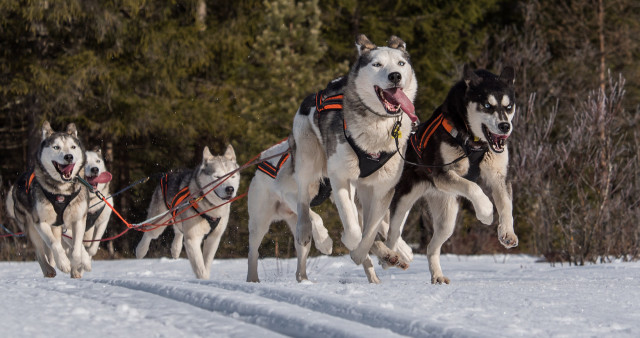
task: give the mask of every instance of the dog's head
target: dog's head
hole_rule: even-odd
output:
[[[54,180],[65,183],[70,181],[77,175],[84,176],[83,168],[86,162],[86,156],[82,145],[78,137],[76,126],[72,123],[67,126],[66,132],[54,132],[48,122],[44,122],[42,129],[42,140],[39,152],[39,160],[42,166],[46,171]]]
[[[512,122],[515,112],[514,69],[510,67],[505,67],[499,77],[485,70],[474,71],[465,64],[463,79],[466,85],[465,102],[467,113],[467,120],[472,136],[488,143],[491,150],[496,153],[500,153],[504,151],[507,139],[512,131]]]
[[[216,186],[220,182],[211,183],[220,179],[224,179],[227,174],[239,168],[234,150],[232,146],[228,145],[227,149],[223,155],[216,156],[212,155],[208,147],[205,147],[203,151],[203,159],[200,168],[200,173],[198,178],[199,182],[202,186],[212,183],[212,186]],[[221,200],[228,200],[236,196],[240,179],[240,174],[236,172],[228,178],[221,184],[215,188],[214,192]]]
[[[409,55],[406,49],[406,43],[396,36],[391,36],[386,47],[379,47],[374,44],[364,35],[360,34],[356,39],[356,46],[358,50],[359,57],[352,70],[355,80],[356,92],[360,100],[369,110],[378,115],[387,117],[400,116],[404,111],[413,121],[418,120],[414,113],[415,109],[413,104],[417,91],[417,80],[411,64]]]
[[[100,148],[95,148],[94,150],[86,152],[85,178],[87,182],[91,184],[94,190],[102,190],[108,182],[110,182],[113,176],[106,169],[105,163]]]

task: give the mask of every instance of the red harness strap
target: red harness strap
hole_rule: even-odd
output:
[[[277,162],[276,166],[274,166],[270,163],[267,161],[262,162],[258,164],[258,169],[274,179],[275,179],[280,169],[290,156],[290,153],[286,153],[281,156],[281,157],[279,161]]]
[[[168,182],[168,178],[169,174],[165,174],[160,181],[160,183],[165,203],[168,209],[172,209],[181,204],[184,200],[190,196],[190,192],[188,186],[186,186],[177,192],[169,204],[167,197]],[[180,210],[174,209],[172,212],[173,217],[176,217],[177,212]],[[197,207],[195,204],[192,206]]]

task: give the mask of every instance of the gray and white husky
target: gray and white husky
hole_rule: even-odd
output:
[[[367,277],[373,283],[380,282],[373,271],[371,259],[368,255],[393,195],[393,189],[400,177],[403,163],[396,150],[404,151],[407,139],[411,131],[411,123],[416,120],[413,103],[417,90],[417,80],[410,61],[405,42],[393,35],[385,47],[377,46],[361,33],[356,39],[358,57],[347,76],[335,80],[324,90],[308,97],[303,101],[294,118],[293,129],[294,146],[292,150],[294,162],[294,177],[297,184],[297,240],[302,246],[310,242],[313,228],[309,208],[314,186],[325,177],[330,178],[333,200],[337,207],[344,230],[341,240],[350,252],[354,263],[371,267],[372,274]],[[355,196],[357,192],[361,204],[363,225],[361,229]],[[397,256],[392,254],[381,257]]]
[[[223,234],[227,226],[230,212],[230,203],[226,203],[236,196],[240,178],[240,173],[234,173],[220,184],[215,182],[239,168],[233,147],[229,145],[223,155],[217,156],[212,155],[208,147],[204,147],[202,163],[194,170],[182,170],[166,174],[154,193],[148,211],[148,217],[159,215],[186,203],[187,207],[172,211],[176,223],[173,227],[175,235],[171,248],[172,257],[179,258],[183,243],[193,270],[198,279],[209,279],[211,265]],[[167,226],[160,226],[150,231],[145,232],[136,249],[136,258],[142,258],[147,254],[151,240],[157,239]],[[194,202],[189,206],[190,201]],[[162,219],[167,220],[167,216]]]
[[[8,216],[13,218],[22,230],[26,232],[35,249],[37,259],[45,277],[56,277],[55,267],[65,273],[70,273],[72,278],[81,278],[84,270],[91,271],[91,259],[83,244],[83,236],[85,229],[89,198],[88,191],[75,177],[84,177],[84,169],[86,157],[83,147],[77,136],[77,129],[73,123],[68,125],[66,132],[54,132],[48,122],[44,122],[42,129],[42,141],[38,150],[34,168],[21,176],[11,188],[7,203]],[[73,237],[67,256],[61,237],[63,232]]]
[[[101,239],[105,231],[111,215],[113,211],[95,194],[90,194],[89,208],[87,216],[86,227],[84,238],[84,244],[90,256],[94,256],[97,253]],[[100,148],[95,148],[94,150],[86,152],[85,178],[88,183],[92,185],[94,191],[98,191],[105,197],[110,196],[109,187],[112,176],[106,169],[105,162]]]
[[[472,202],[478,220],[485,224],[493,223],[493,204],[478,183],[489,188],[499,214],[498,239],[503,246],[510,248],[517,246],[518,240],[513,228],[511,184],[507,181],[508,155],[507,139],[513,130],[511,122],[515,113],[514,69],[506,66],[499,77],[485,70],[474,71],[465,65],[463,79],[453,86],[443,104],[437,108],[429,120],[421,124],[410,138],[410,145],[406,152],[406,163],[390,206],[390,226],[387,244],[390,249],[395,249],[410,209],[418,199],[425,197],[433,222],[434,232],[427,251],[432,284],[450,283],[449,279],[442,274],[439,257],[442,244],[452,235],[459,208],[458,197],[463,197]]]

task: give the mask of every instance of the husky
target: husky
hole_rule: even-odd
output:
[[[262,153],[260,158],[265,160],[258,165],[258,169],[250,184],[248,198],[249,222],[249,249],[247,282],[259,282],[257,266],[258,256],[258,249],[262,240],[269,229],[270,224],[276,221],[285,220],[295,238],[297,217],[296,208],[297,188],[293,173],[293,167],[289,151],[292,138],[277,144]],[[332,241],[320,216],[312,210],[309,211],[312,222],[313,240],[317,249],[322,253],[328,255],[332,252]],[[310,248],[310,242],[303,246],[296,241],[294,243],[297,255],[297,261],[296,280],[299,282],[307,280],[306,263]],[[313,182],[317,186],[309,188],[314,195],[310,203],[311,207],[319,205],[331,195],[331,186],[327,178],[320,182]],[[398,250],[403,250],[406,256],[412,257],[411,248],[400,238],[398,244]],[[364,266],[365,273],[369,279],[375,278],[375,273],[372,266]],[[381,226],[380,235],[386,237],[388,228],[388,220]],[[372,248],[375,255],[384,255],[374,251],[380,246],[377,240]],[[390,257],[387,261],[395,259]]]
[[[84,238],[84,243],[89,255],[93,257],[97,253],[101,239],[105,231],[111,215],[113,211],[95,194],[90,194],[89,209],[87,214],[86,227]],[[100,147],[86,153],[87,162],[85,166],[85,179],[92,187],[94,192],[99,192],[105,197],[109,196],[109,187],[112,176],[106,169],[105,164]]]
[[[488,225],[493,224],[493,204],[478,183],[482,183],[491,193],[499,215],[498,238],[503,247],[510,248],[518,246],[518,238],[514,232],[512,212],[512,188],[507,180],[508,158],[507,139],[513,130],[512,122],[515,112],[514,69],[506,66],[499,76],[484,70],[473,70],[465,64],[463,79],[454,85],[443,103],[434,112],[429,120],[421,124],[410,138],[410,145],[406,151],[406,162],[390,206],[390,229],[386,244],[391,250],[395,248],[410,209],[419,198],[425,197],[433,222],[434,232],[427,251],[432,284],[450,283],[450,279],[443,275],[439,258],[442,244],[452,235],[459,208],[458,197],[463,197],[472,202],[477,219]]]
[[[294,163],[294,176],[298,191],[296,237],[301,246],[310,242],[313,228],[309,205],[317,182],[328,176],[332,189],[332,196],[344,228],[341,240],[350,252],[352,260],[357,264],[372,265],[368,255],[392,197],[394,188],[401,175],[403,163],[398,151],[403,152],[413,123],[417,120],[413,103],[418,89],[417,81],[406,47],[406,43],[396,36],[391,36],[386,47],[378,47],[361,33],[356,38],[358,57],[348,74],[331,82],[326,89],[305,98],[295,115],[292,131],[294,142],[292,151]],[[356,193],[361,203],[363,227],[360,227],[358,209],[355,198]],[[380,282],[375,276],[370,282]]]
[[[83,244],[83,236],[76,234],[84,234],[85,230],[89,199],[88,190],[76,180],[76,176],[83,178],[86,159],[84,148],[78,137],[76,126],[72,123],[67,126],[66,132],[54,132],[48,122],[44,122],[42,128],[42,141],[37,152],[34,168],[23,174],[10,189],[10,194],[7,199],[7,208],[9,217],[13,218],[22,230],[27,233],[30,240],[35,247],[36,256],[44,276],[50,278],[57,276],[55,267],[74,278],[81,278],[84,271],[91,271],[91,259]],[[67,255],[61,237],[65,232],[73,237]]]
[[[211,266],[221,238],[227,226],[230,212],[230,200],[236,196],[240,178],[239,173],[235,172],[239,167],[233,147],[229,144],[224,154],[220,156],[213,156],[208,147],[204,147],[202,162],[198,167],[192,170],[181,170],[164,175],[154,193],[148,211],[148,216],[153,216],[171,212],[173,216],[172,222],[175,235],[171,248],[172,258],[178,258],[181,252],[183,243],[192,268],[198,279],[209,279]],[[156,228],[146,232],[136,248],[136,255],[140,260],[147,254],[151,240],[157,239],[167,226],[157,226]],[[218,180],[224,180],[221,184]]]

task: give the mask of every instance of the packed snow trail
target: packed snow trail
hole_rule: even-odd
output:
[[[430,285],[427,258],[418,254],[408,271],[376,269],[383,284],[369,285],[361,268],[352,263],[349,257],[312,257],[309,262],[309,276],[313,282],[296,283],[294,275],[295,259],[262,259],[259,264],[261,283],[246,283],[247,259],[215,260],[212,269],[212,280],[204,281],[195,279],[187,259],[159,259],[94,261],[93,271],[76,281],[61,273],[54,279],[44,279],[36,262],[0,262],[0,300],[3,321],[0,337],[56,337],[83,335],[95,337],[276,337],[287,336],[358,337],[431,336],[435,337],[556,336],[597,336],[640,337],[640,263],[617,262],[579,267],[536,263],[537,258],[517,255],[475,256],[442,255],[442,264],[445,275],[453,282],[449,285]]]

